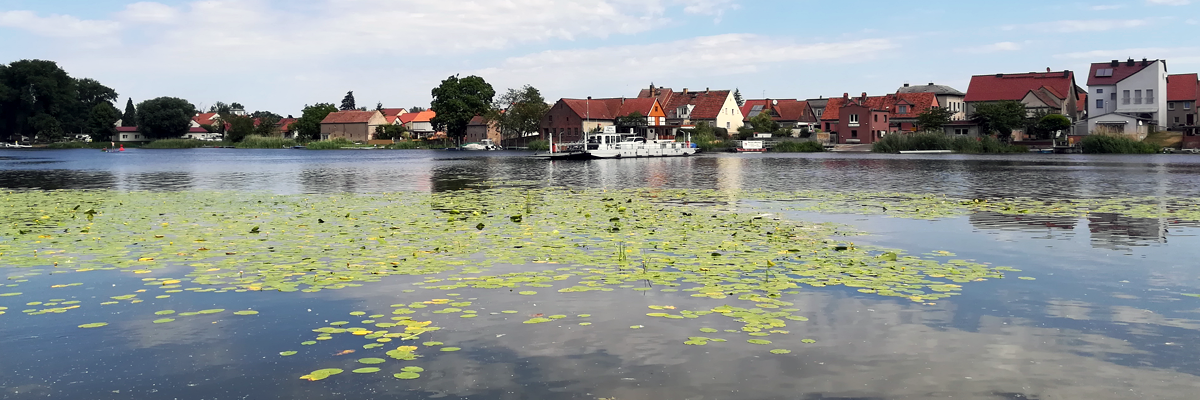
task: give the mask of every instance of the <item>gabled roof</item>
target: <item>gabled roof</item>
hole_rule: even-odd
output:
[[[380,113],[377,111],[341,111],[337,112],[331,113],[320,123],[325,124],[335,124],[358,123],[368,123],[376,115]]]
[[[897,90],[897,93],[932,93],[936,95],[952,95],[961,96],[966,95],[962,92],[947,85],[936,85],[932,82],[927,85],[919,85],[911,86],[907,84]]]
[[[284,118],[279,121],[278,126],[281,131],[286,132],[290,130],[290,125],[299,120],[295,118]]]
[[[561,99],[560,101],[568,107],[581,119],[604,120],[614,120],[618,117],[625,116],[637,112],[643,115],[649,115],[657,101],[656,97],[628,99],[622,98],[588,99]]]
[[[414,122],[430,122],[436,116],[436,112],[430,110],[427,110],[416,113],[415,117],[410,121]],[[401,117],[406,116],[410,114],[402,114]]]
[[[1031,93],[1043,103],[1050,107],[1061,107],[1062,103],[1065,99],[1061,98],[1051,90],[1045,87],[1043,87],[1036,90],[1032,90]]]
[[[1111,60],[1111,62],[1095,63],[1091,65],[1088,77],[1088,86],[1103,85],[1113,85],[1141,71],[1159,60],[1147,60],[1137,61],[1130,59],[1126,61]]]
[[[137,127],[117,127],[116,130],[118,132],[139,132],[139,128]]]
[[[381,113],[386,117],[394,117],[409,112],[403,108],[382,108]]]
[[[214,123],[213,119],[219,115],[216,113],[203,113],[193,117],[193,121],[201,125],[210,125]]]
[[[852,105],[863,106],[873,110],[887,111],[892,119],[916,118],[920,114],[933,107],[937,106],[936,94],[929,92],[921,92],[917,93],[900,93],[881,96],[867,96],[864,101],[862,96],[856,97],[830,98],[821,119],[823,121],[836,121],[840,119],[840,108]],[[898,105],[907,105],[905,113],[901,114]]]
[[[964,101],[969,102],[1014,100],[1019,101],[1032,90],[1036,90],[1042,87],[1048,87],[1060,94],[1070,93],[1074,85],[1074,75],[1070,70],[1056,72],[984,75],[973,76]]]
[[[762,112],[769,111],[774,111],[773,120],[778,121],[815,122],[816,119],[812,112],[808,102],[795,99],[757,99],[755,100],[746,100],[741,109],[744,119],[748,120]]]
[[[1200,100],[1200,80],[1198,74],[1197,73],[1186,74],[1170,75],[1168,78],[1167,97],[1167,101],[1193,101]]]
[[[682,92],[674,94],[669,101],[669,104],[664,106],[668,118],[678,118],[676,114],[679,108],[688,105],[694,106],[690,114],[690,119],[716,119],[722,110],[723,106],[732,92],[728,90],[717,90],[715,91],[707,90],[702,92]]]
[[[200,127],[190,127],[188,133],[203,133],[205,134],[209,132],[205,129]]]
[[[655,87],[652,83],[649,89],[641,89],[637,98],[654,98],[658,99],[660,104],[665,105],[669,103],[676,93],[671,88],[659,87]]]
[[[401,124],[407,124],[411,122],[416,119],[419,115],[419,113],[405,113],[407,114],[402,114],[398,116]]]

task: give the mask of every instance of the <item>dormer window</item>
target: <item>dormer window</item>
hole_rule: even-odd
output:
[[[849,117],[849,123],[859,123],[859,116],[856,114],[850,114]]]

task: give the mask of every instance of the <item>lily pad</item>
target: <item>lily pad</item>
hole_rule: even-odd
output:
[[[173,322],[176,320],[172,318],[161,318],[163,319],[158,319],[153,321],[154,324],[160,324]]]
[[[440,349],[440,351],[445,352],[453,352],[461,350],[461,348],[455,347],[444,347]]]
[[[96,328],[103,327],[108,325],[108,323],[103,322],[99,322],[97,323],[91,323],[80,325],[77,327],[86,329],[91,328]]]
[[[535,291],[520,291],[522,292],[518,292],[518,294],[523,295],[535,295],[538,293]]]
[[[364,358],[358,360],[359,363],[368,365],[381,364],[386,362],[386,360],[381,358]]]
[[[756,339],[751,339],[747,341],[747,342],[751,344],[762,345],[767,345],[772,344],[772,342],[768,340]]]
[[[241,316],[256,315],[260,313],[258,311],[248,310],[244,310],[242,311],[238,311],[233,313],[233,314]]]
[[[405,371],[407,372],[403,372],[395,374],[394,375],[395,378],[405,380],[410,380],[419,378],[420,374],[415,372],[411,372]]]
[[[175,311],[173,310],[164,310],[156,312],[155,311],[155,315],[160,315],[158,316],[167,315],[175,314]]]
[[[292,356],[298,354],[298,352],[296,351],[286,351],[278,353],[282,356]]]
[[[363,367],[365,368],[361,368],[353,370],[352,369],[352,373],[359,374],[366,374],[379,372],[382,369],[375,367]]]
[[[777,354],[787,354],[791,353],[791,350],[783,349],[775,349],[770,351],[772,352],[770,353]]]
[[[335,368],[328,368],[314,371],[308,374],[300,377],[303,379],[313,381],[317,381],[326,379],[332,376],[340,374],[344,372],[344,370]]]
[[[426,370],[424,368],[415,366],[410,366],[402,368],[402,371],[407,372],[412,372],[416,373],[423,372]]]

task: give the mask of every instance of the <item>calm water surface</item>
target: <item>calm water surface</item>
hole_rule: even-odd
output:
[[[1195,222],[1096,214],[1085,218],[1015,216],[985,213],[933,221],[854,215],[778,211],[793,219],[845,223],[868,233],[858,241],[920,253],[952,248],[960,258],[1020,268],[1032,281],[1008,279],[971,284],[961,295],[929,305],[865,294],[846,288],[805,288],[788,297],[811,321],[788,325],[795,339],[814,338],[815,344],[787,344],[794,352],[781,357],[735,345],[684,346],[678,338],[696,335],[697,323],[664,324],[644,314],[650,304],[673,304],[682,309],[710,308],[715,304],[680,293],[641,292],[621,297],[594,292],[541,296],[497,296],[489,290],[460,289],[454,292],[475,299],[481,318],[438,320],[443,329],[421,338],[458,344],[462,352],[427,354],[418,364],[427,370],[419,380],[399,381],[386,374],[340,376],[319,382],[298,381],[297,374],[328,366],[351,369],[352,359],[332,365],[328,348],[356,348],[362,342],[350,340],[282,359],[274,353],[312,337],[311,328],[345,318],[350,309],[388,314],[390,304],[428,299],[429,294],[400,292],[421,277],[394,277],[356,289],[303,293],[180,293],[168,298],[62,315],[22,316],[26,299],[0,298],[9,313],[0,317],[0,399],[104,399],[449,398],[462,399],[1193,399],[1200,390],[1200,300],[1179,293],[1200,293],[1200,230]],[[131,150],[115,155],[92,150],[0,151],[0,189],[110,189],[126,191],[254,191],[286,194],[346,192],[449,191],[489,182],[555,186],[916,192],[975,198],[1026,196],[1050,198],[1200,197],[1200,157],[1176,155],[1134,156],[918,156],[825,154],[811,155],[716,155],[687,158],[548,163],[520,157],[523,152],[461,153],[424,151]],[[84,281],[71,298],[95,302],[143,288],[142,281],[115,270],[60,277],[44,276],[20,289],[36,299],[54,297],[48,286]],[[253,325],[223,316],[189,318],[157,326],[145,318],[146,310],[240,309],[250,305],[263,314]],[[518,323],[528,316],[489,315],[507,308],[531,313],[596,314],[587,330],[570,321],[532,325]],[[75,325],[95,319],[112,323],[103,330],[80,330]],[[744,208],[771,210],[777,204],[745,203]],[[182,271],[166,269],[147,276],[180,276]],[[630,324],[646,324],[650,329],[629,330]],[[717,329],[739,328],[707,322]]]

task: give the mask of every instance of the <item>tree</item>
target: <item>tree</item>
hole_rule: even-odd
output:
[[[917,125],[921,131],[941,131],[943,126],[949,123],[955,112],[943,107],[932,107],[920,113],[917,118]]]
[[[331,113],[337,112],[338,108],[334,105],[329,103],[320,103],[310,106],[306,105],[303,110],[300,118],[290,126],[296,131],[298,140],[311,141],[319,140],[321,136],[321,122]]]
[[[216,103],[211,106],[208,111],[210,113],[216,113],[223,116],[230,114],[231,106],[221,101],[217,101]]]
[[[426,111],[426,108],[418,106],[412,106],[408,111],[408,112],[413,113],[417,113],[421,112]]]
[[[542,96],[539,90],[529,85],[526,85],[520,89],[510,89],[503,95],[496,99],[490,111],[484,115],[487,120],[496,124],[504,138],[516,138],[539,130],[541,120],[550,107]]]
[[[250,119],[257,122],[253,130],[253,134],[265,137],[272,137],[280,135],[279,125],[282,118],[276,114],[264,112],[259,117],[251,116]],[[257,112],[254,114],[258,114],[261,112]]]
[[[378,102],[375,110],[378,111],[382,112],[384,108],[382,103],[380,102]]]
[[[435,129],[446,132],[448,137],[458,140],[465,136],[468,124],[475,116],[484,115],[488,112],[495,94],[494,88],[482,78],[477,76],[469,76],[461,79],[456,75],[443,80],[441,85],[431,91],[432,97],[431,108],[436,112],[436,116],[431,121]]]
[[[406,139],[409,137],[409,133],[406,128],[400,125],[385,125],[376,127],[375,136],[375,140],[387,140]]]
[[[256,111],[250,114],[251,117],[256,119],[267,118],[282,119],[281,115],[268,111]]]
[[[736,88],[735,87],[734,97],[735,101],[739,107],[741,107],[745,105],[745,101],[742,96],[740,92],[740,89]]]
[[[980,104],[976,106],[971,118],[980,126],[981,132],[988,134],[998,134],[1001,138],[1011,139],[1012,130],[1023,126],[1025,119],[1026,111],[1024,105],[1018,101],[1001,101]]]
[[[184,135],[190,127],[192,118],[195,114],[195,106],[183,99],[168,97],[160,97],[140,103],[137,108],[138,116],[138,126],[142,134],[148,138],[158,139],[178,137]]]
[[[753,117],[749,121],[753,128],[753,132],[764,133],[770,133],[775,134],[781,130],[780,124],[772,118],[770,113],[764,111]]]
[[[1039,137],[1039,139],[1049,139],[1054,137],[1059,131],[1066,130],[1072,127],[1073,124],[1069,118],[1060,114],[1049,114],[1040,118],[1037,125],[1039,129],[1042,133]]]
[[[254,134],[256,129],[253,118],[249,116],[239,115],[229,115],[225,122],[230,125],[225,134],[225,139],[232,142],[240,142],[248,136]]]
[[[55,63],[51,61],[39,60],[22,60],[11,63],[0,71],[0,132],[4,141],[16,140],[13,136],[39,136],[44,139],[62,130],[62,121],[75,121],[73,114],[82,111],[86,116],[87,110],[79,110],[77,106],[78,98],[76,87],[77,81]]]
[[[29,119],[29,123],[33,129],[35,141],[50,142],[54,142],[61,141],[65,136],[61,122],[49,114],[41,113]]]
[[[124,113],[121,119],[121,127],[133,127],[137,125],[137,114],[136,109],[133,102],[131,98],[128,98]]]
[[[89,113],[85,128],[90,134],[93,141],[106,141],[111,139],[117,132],[114,124],[122,117],[118,110],[108,102],[96,104]]]
[[[110,105],[118,99],[116,91],[93,79],[83,78],[75,81],[76,101],[69,115],[62,118],[69,132],[86,132],[91,111],[98,105],[103,104]]]
[[[357,109],[354,96],[353,91],[349,91],[343,99],[341,103],[340,111],[352,111]]]

